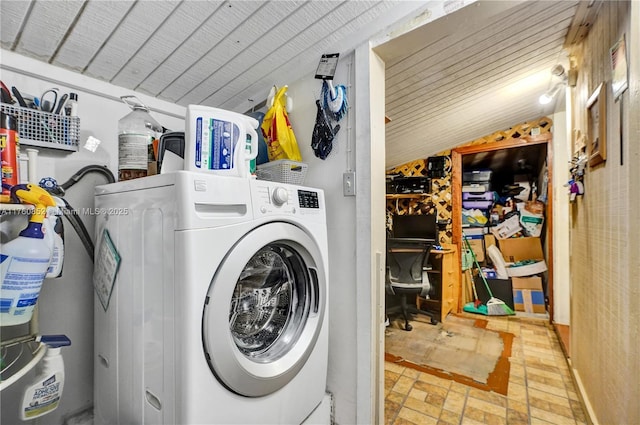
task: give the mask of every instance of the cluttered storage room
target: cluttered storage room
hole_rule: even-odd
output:
[[[640,266],[639,239],[628,237],[637,224],[638,197],[631,182],[640,181],[639,146],[629,135],[640,134],[639,75],[640,3],[631,1],[543,0],[316,1],[292,0],[1,0],[0,5],[0,137],[2,189],[0,215],[0,423],[70,425],[154,424],[297,425],[547,424],[640,423],[637,352],[638,318],[634,272]]]

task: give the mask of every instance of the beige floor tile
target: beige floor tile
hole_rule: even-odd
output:
[[[437,376],[422,372],[418,378],[419,381],[435,385],[446,389],[450,389],[452,381],[450,380],[438,377]]]
[[[564,425],[575,424],[575,420],[573,419],[544,410],[533,407],[529,407],[532,420],[534,418],[543,420],[557,425]]]
[[[401,375],[406,368],[405,367],[395,363],[389,362],[385,362],[385,370],[392,371],[390,372],[395,372],[396,374]]]
[[[401,404],[403,403],[406,397],[406,395],[404,394],[398,393],[394,391],[391,391],[387,398],[388,399],[396,403]]]
[[[558,404],[568,405],[568,398],[564,387],[558,388],[560,387],[551,386],[543,384],[533,381],[528,381],[527,386],[529,390],[529,395],[531,398],[532,394],[538,394],[537,397],[545,399],[554,403],[553,399],[545,398],[545,396],[539,393],[545,393],[552,397],[562,398],[564,401],[559,402]]]
[[[507,414],[507,423],[510,425],[528,425],[529,421],[528,413],[520,412],[522,411],[512,409],[508,409]]]
[[[509,379],[509,385],[514,384],[522,385],[525,386],[526,384],[526,378],[523,376],[510,376]]]
[[[447,395],[448,391],[446,388],[433,384],[418,380],[414,383],[414,388],[425,392],[429,394],[436,394],[444,398]]]
[[[419,423],[413,422],[408,420],[401,417],[397,417],[393,423],[393,425],[420,425]]]
[[[523,364],[516,364],[512,362],[510,365],[510,376],[514,376],[523,377],[525,376],[525,368]]]
[[[457,425],[459,424],[462,417],[461,413],[455,413],[451,411],[445,410],[444,409],[441,413],[438,423],[438,425],[447,425],[445,424]]]
[[[461,393],[466,395],[468,393],[469,387],[463,384],[456,382],[452,382],[450,389],[450,393],[452,391],[454,392]]]
[[[533,397],[529,397],[529,403],[530,407],[546,411],[563,416],[569,418],[573,418],[573,412],[571,408],[566,406],[553,403]]]
[[[548,401],[549,402],[565,406],[570,407],[570,404],[568,398],[559,395],[553,394],[533,388],[528,387],[528,393],[529,397],[533,397]]]
[[[519,412],[526,415],[528,418],[529,411],[529,407],[527,402],[522,402],[510,399],[508,401],[508,411],[512,411],[511,410]]]
[[[422,414],[427,415],[433,418],[439,418],[442,408],[423,401],[421,401],[414,399],[407,399],[404,404],[404,407],[406,407],[416,411]]]
[[[409,397],[422,401],[426,401],[425,400],[428,394],[427,392],[417,389],[414,386],[409,393]]]
[[[464,408],[463,417],[463,423],[467,423],[467,421],[476,421],[479,423],[485,423],[485,414],[484,410],[468,405]]]
[[[471,388],[468,396],[480,400],[485,401],[491,404],[503,407],[507,407],[507,399],[505,396],[492,392],[485,391],[475,388]]]
[[[428,394],[425,400],[425,402],[434,406],[440,409],[440,411],[443,407],[445,402],[445,397],[441,396],[442,395],[435,394],[431,393],[433,394]]]
[[[497,416],[504,418],[506,417],[506,406],[498,405],[481,400],[469,396],[467,400],[466,406],[469,407],[478,409],[486,413],[490,413]]]
[[[408,394],[410,391],[415,381],[412,379],[404,376],[400,376],[396,382],[393,387],[393,391],[403,394]]]
[[[466,400],[466,394],[450,391],[449,392],[445,400],[443,408],[447,411],[452,412],[457,414],[461,414],[463,412]]]
[[[396,403],[386,398],[384,407],[385,409],[385,414],[384,412],[385,419],[385,423],[392,423],[395,418],[402,407],[402,403]]]
[[[575,400],[569,400],[570,402],[571,408],[573,412],[574,419],[578,422],[584,423],[588,422],[584,411],[580,402]]]
[[[437,419],[435,418],[406,407],[403,407],[398,414],[398,418],[404,419],[414,424],[420,425],[437,424]]]
[[[508,388],[507,398],[510,400],[520,401],[526,403],[528,398],[527,389],[525,385],[514,384],[510,384]]]
[[[419,375],[420,377],[421,372],[417,370],[409,368],[405,368],[405,369],[402,374],[404,376],[408,377],[412,379],[418,379]]]

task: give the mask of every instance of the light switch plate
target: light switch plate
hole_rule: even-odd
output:
[[[356,196],[355,177],[355,172],[351,171],[343,172],[343,196]]]

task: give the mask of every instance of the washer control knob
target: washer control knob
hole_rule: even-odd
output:
[[[289,196],[288,192],[285,188],[281,187],[276,187],[272,195],[272,198],[273,202],[276,206],[280,206],[288,202]]]

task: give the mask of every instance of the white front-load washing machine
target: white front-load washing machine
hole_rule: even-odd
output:
[[[95,190],[96,244],[94,282],[96,286],[95,317],[94,423],[111,424],[301,424],[321,402],[325,393],[328,355],[327,304],[328,257],[324,194],[321,190],[273,182],[182,171],[100,186]]]

